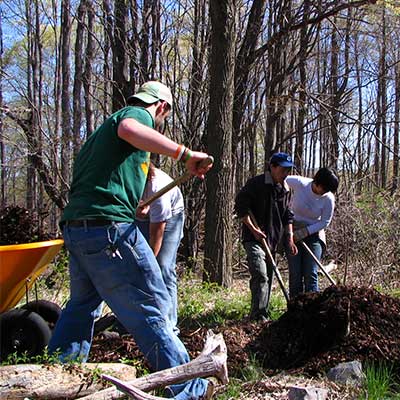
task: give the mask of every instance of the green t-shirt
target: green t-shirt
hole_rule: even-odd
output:
[[[81,149],[75,161],[72,181],[68,204],[64,210],[61,220],[88,219],[107,219],[119,222],[133,222],[135,214],[135,210],[143,192],[147,175],[149,163],[149,153],[136,148],[124,140],[118,137],[117,131],[119,123],[126,118],[132,118],[149,127],[154,127],[154,120],[150,113],[144,108],[128,106],[118,111],[112,115],[90,136]]]

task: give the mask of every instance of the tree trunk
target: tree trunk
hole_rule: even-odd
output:
[[[113,48],[113,85],[112,108],[113,113],[124,106],[126,97],[130,94],[127,79],[127,58],[126,54],[127,42],[126,32],[128,11],[126,3],[126,0],[115,0],[114,11],[115,18],[114,29],[114,34],[112,44]]]
[[[399,159],[400,155],[399,150],[400,142],[399,138],[400,118],[400,65],[398,62],[395,68],[395,103],[394,118],[393,141],[393,173],[392,171],[393,178],[391,192],[393,195],[399,187],[399,177],[400,179],[399,170]],[[398,54],[400,55],[400,51]]]
[[[83,77],[83,42],[86,12],[86,0],[81,0],[77,10],[77,24],[75,38],[75,51],[74,55],[75,63],[75,71],[73,87],[73,127],[72,140],[73,156],[75,158],[79,151],[81,146],[81,135],[82,113],[82,101],[81,101]]]
[[[0,115],[0,176],[1,184],[0,189],[0,208],[4,208],[6,205],[6,173],[5,146],[3,128],[3,113],[1,110]],[[3,69],[3,42],[2,19],[2,13],[0,13],[0,71],[4,70]],[[3,76],[4,75],[0,74],[0,110],[4,109],[3,108]]]
[[[232,236],[233,214],[233,186],[232,163],[232,133],[235,55],[235,22],[236,4],[235,0],[211,0],[210,5],[211,25],[212,23],[210,69],[210,110],[207,125],[207,150],[215,158],[214,167],[208,172],[206,181],[207,191],[205,228],[204,279],[228,287],[232,284]]]
[[[71,165],[71,124],[70,101],[69,89],[70,85],[70,73],[71,69],[70,60],[70,52],[71,20],[70,0],[62,0],[62,9],[61,40],[61,66],[62,78],[61,101],[61,124],[62,128],[61,161],[61,175],[62,179],[61,186],[62,187],[61,191],[66,199],[69,188]]]
[[[35,102],[33,98],[34,94],[33,83],[33,76],[36,63],[34,59],[35,54],[34,51],[33,25],[34,26],[32,11],[34,5],[30,2],[26,2],[26,9],[27,31],[27,48],[28,46],[27,55],[27,98],[29,105],[29,120],[30,130],[29,130],[31,137],[27,136],[28,146],[27,164],[26,183],[26,208],[32,210],[33,210],[36,202],[36,195],[35,191],[36,187],[35,182],[35,170],[32,164],[33,164],[32,155],[34,151],[32,140],[35,134],[34,130],[35,128],[33,124],[35,110],[34,109]]]
[[[110,56],[110,50],[115,47],[112,45],[113,39],[113,21],[111,13],[111,7],[110,0],[103,0],[103,21],[104,43],[104,49],[103,72],[103,88],[104,94],[102,102],[103,108],[103,117],[104,121],[110,114],[109,100],[112,100],[111,91],[111,70],[109,58]]]
[[[387,45],[386,22],[386,7],[384,2],[382,5],[382,41],[381,45],[380,66],[379,71],[380,69],[381,91],[381,111],[382,115],[381,124],[381,148],[380,171],[380,179],[381,187],[385,189],[387,182],[387,127],[386,129],[387,123],[387,70],[386,61],[387,53],[386,49]]]
[[[141,50],[139,67],[140,71],[140,81],[143,82],[149,80],[149,51],[150,29],[151,7],[151,0],[143,0],[142,24],[142,28],[140,38],[140,48]]]
[[[296,139],[295,158],[294,156],[295,163],[301,174],[305,172],[305,168],[303,155],[304,151],[304,126],[306,115],[306,102],[307,98],[306,94],[307,86],[307,78],[306,67],[307,57],[308,39],[306,22],[309,16],[309,9],[310,5],[308,0],[304,0],[304,9],[303,14],[304,26],[300,29],[299,64],[300,83],[299,92],[299,102],[297,120]]]
[[[94,27],[94,22],[95,16],[92,2],[89,0],[87,3],[87,44],[85,54],[85,68],[83,72],[84,97],[85,101],[86,130],[86,132],[88,138],[93,132],[95,128],[94,125],[94,115],[92,103],[92,93],[93,79],[92,66],[94,63],[94,51],[95,53],[94,38],[95,34]]]

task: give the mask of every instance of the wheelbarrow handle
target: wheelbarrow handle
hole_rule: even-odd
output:
[[[186,173],[177,178],[161,189],[145,200],[144,201],[144,202],[140,204],[141,208],[149,205],[153,202],[172,189],[176,186],[181,184],[185,182],[190,179],[193,175],[189,172],[186,172]],[[208,156],[208,157],[199,162],[199,168],[206,167],[214,162],[214,160],[212,156]]]
[[[331,283],[332,285],[336,285],[336,283],[330,275],[325,269],[320,261],[315,255],[306,243],[302,240],[298,241],[298,242],[311,256],[320,268],[321,270]]]
[[[263,238],[261,241],[262,246],[272,266],[274,272],[278,281],[280,287],[282,291],[287,302],[289,302],[289,296],[284,284],[282,277],[278,269],[277,265],[270,249],[266,240]],[[252,222],[256,229],[260,229],[252,212],[250,211],[249,210],[249,215]]]

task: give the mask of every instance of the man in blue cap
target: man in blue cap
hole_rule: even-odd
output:
[[[290,191],[285,180],[294,165],[290,155],[281,152],[272,154],[265,173],[249,179],[245,185],[238,193],[235,200],[235,212],[243,223],[242,232],[242,242],[246,251],[250,274],[251,306],[250,318],[254,320],[268,321],[268,309],[272,285],[273,271],[272,265],[267,260],[261,242],[264,238],[274,256],[279,242],[284,236],[289,252],[294,255],[298,252],[293,240],[293,214],[289,207],[290,197]],[[253,215],[258,227],[253,224],[251,215]]]

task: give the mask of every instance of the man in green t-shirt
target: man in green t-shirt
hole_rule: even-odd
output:
[[[133,336],[137,344],[155,370],[160,370],[189,362],[189,356],[183,344],[173,331],[173,325],[167,316],[170,305],[170,297],[154,254],[134,222],[135,211],[144,189],[149,163],[150,152],[166,155],[183,162],[190,173],[202,178],[210,167],[199,167],[199,162],[209,156],[204,153],[192,151],[176,143],[159,133],[172,108],[172,94],[168,87],[159,82],[149,81],[142,85],[136,93],[128,99],[128,106],[111,115],[89,138],[80,151],[75,161],[69,200],[60,221],[66,246],[69,252],[70,284],[70,298],[58,321],[49,345],[49,352],[59,352],[61,361],[75,360],[86,361],[90,350],[93,334],[94,320],[100,314],[102,300],[106,302],[118,319]],[[211,386],[205,379],[196,379],[182,384],[170,386],[171,395],[183,400],[208,398]]]

